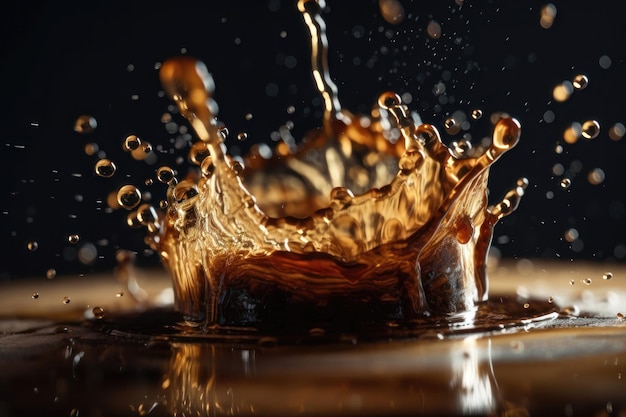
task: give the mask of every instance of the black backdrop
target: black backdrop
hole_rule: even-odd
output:
[[[125,181],[140,184],[161,164],[174,164],[181,173],[186,165],[176,165],[176,154],[161,154],[157,166],[135,162],[120,149],[125,136],[132,133],[169,150],[171,137],[160,118],[171,104],[161,95],[155,64],[182,52],[204,60],[215,79],[219,116],[231,133],[227,143],[244,151],[254,142],[270,142],[271,133],[291,121],[296,139],[320,122],[321,104],[310,74],[308,34],[293,0],[206,2],[179,1],[165,5],[141,6],[136,2],[93,1],[77,4],[25,1],[8,6],[2,16],[2,75],[0,230],[2,245],[0,275],[4,280],[26,275],[44,276],[47,269],[55,268],[60,274],[112,269],[117,248],[137,250],[140,264],[157,264],[157,256],[144,251],[143,232],[125,227],[124,212],[105,213],[107,194]],[[517,212],[497,225],[494,245],[504,257],[527,258],[621,260],[626,255],[623,192],[626,140],[612,141],[607,132],[615,122],[626,123],[624,96],[626,33],[612,2],[603,0],[591,2],[555,1],[557,16],[551,29],[540,27],[541,1],[465,1],[461,7],[453,1],[401,1],[407,14],[403,22],[394,26],[382,20],[376,0],[329,1],[325,14],[330,42],[329,62],[344,107],[354,112],[368,112],[379,93],[390,89],[413,97],[409,106],[420,113],[423,120],[443,128],[443,120],[456,110],[505,111],[519,119],[523,127],[521,143],[492,168],[490,191],[495,201],[522,175],[532,183]],[[563,154],[554,152],[567,125],[595,118],[602,128],[597,139],[565,145]],[[84,145],[93,142],[119,165],[114,179],[101,179],[92,174],[96,156],[85,155]],[[582,72],[590,78],[589,86],[562,103],[552,100],[552,88]],[[80,114],[92,115],[99,124],[93,133],[84,136],[73,131],[74,121]],[[96,246],[99,258],[88,266],[73,258],[74,250],[85,243]],[[561,189],[554,166],[559,163],[573,179],[571,188]],[[490,134],[486,116],[469,131],[474,139]],[[442,38],[430,39],[424,30],[431,19],[441,23]],[[599,186],[588,183],[586,173],[600,167],[607,177]],[[163,187],[158,183],[149,188],[155,202],[162,197]],[[564,239],[565,231],[574,228],[579,238],[573,244]],[[69,244],[66,237],[75,232],[82,238],[78,246]],[[441,81],[447,90],[437,97],[432,88]],[[602,55],[612,60],[608,69],[599,65]],[[236,132],[247,132],[248,140],[237,142]],[[36,251],[27,250],[28,241],[39,243]]]

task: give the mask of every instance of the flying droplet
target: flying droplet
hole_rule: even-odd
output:
[[[68,242],[72,244],[75,244],[79,242],[80,238],[81,237],[77,234],[70,234],[68,237]]]
[[[35,251],[37,250],[39,246],[37,241],[31,241],[27,243],[27,249],[30,251]]]
[[[555,5],[551,3],[548,3],[541,8],[540,21],[540,26],[544,29],[549,29],[553,25],[555,18],[557,14],[557,9]]]
[[[157,179],[162,183],[169,185],[175,185],[177,181],[176,180],[175,173],[173,169],[167,166],[163,166],[157,169]]]
[[[141,142],[140,138],[135,135],[129,135],[125,140],[123,145],[123,149],[128,152],[133,151],[139,148],[141,144]]]
[[[400,1],[396,0],[379,0],[379,7],[381,15],[386,22],[390,24],[399,24],[404,20],[405,16],[405,11]]]
[[[594,139],[599,135],[600,129],[600,124],[595,120],[588,120],[583,123],[582,127],[582,131],[581,133],[583,137],[589,140]]]
[[[31,296],[32,299],[38,299],[39,297],[39,293],[37,292],[33,292]]]
[[[238,132],[237,139],[240,141],[245,141],[243,140],[247,139],[248,135],[246,132],[240,132],[239,134]]]
[[[104,318],[104,309],[101,307],[94,307],[92,310],[92,312],[94,316],[96,319],[100,319]]]
[[[480,119],[482,117],[483,113],[481,109],[473,109],[471,113],[471,117],[476,120]]]
[[[613,273],[611,272],[605,272],[602,277],[605,280],[609,280],[613,278]]]
[[[69,304],[71,300],[70,301],[70,297],[66,296],[64,297],[63,298],[62,303],[65,304]]]
[[[567,178],[563,178],[560,182],[560,184],[561,188],[566,189],[568,189],[571,185],[571,179]]]
[[[608,134],[611,140],[616,141],[618,141],[622,139],[622,138],[626,133],[626,128],[624,124],[617,122],[619,123],[616,123],[609,129]]]
[[[581,90],[587,87],[589,81],[587,76],[583,74],[578,74],[580,75],[576,75],[572,81],[573,87],[577,90]]]
[[[92,133],[97,126],[97,122],[95,118],[91,116],[87,115],[82,115],[77,118],[74,126],[74,130],[79,133],[84,134]]]
[[[55,269],[51,268],[46,271],[46,278],[49,279],[53,279],[55,278],[57,273]]]
[[[118,190],[117,195],[117,201],[120,206],[128,210],[132,209],[138,206],[141,200],[141,192],[133,185],[124,185]]]
[[[98,176],[106,178],[110,178],[115,174],[116,170],[116,166],[113,162],[108,159],[101,159],[97,161],[95,167],[95,171]]]
[[[432,38],[433,39],[439,39],[441,36],[441,25],[437,22],[438,21],[432,20],[428,22],[426,29],[428,36]]]

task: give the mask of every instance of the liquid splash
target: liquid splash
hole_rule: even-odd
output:
[[[254,150],[241,161],[232,158],[225,147],[226,130],[217,127],[217,105],[211,97],[215,84],[205,64],[187,56],[171,58],[162,64],[159,75],[164,89],[193,128],[199,140],[192,146],[190,159],[200,165],[197,173],[179,181],[168,167],[160,168],[158,178],[169,185],[164,213],[147,204],[139,205],[141,193],[136,189],[121,189],[117,198],[121,206],[134,210],[129,217],[129,224],[147,226],[150,246],[157,251],[173,279],[176,307],[189,322],[204,323],[206,330],[226,326],[313,323],[347,323],[459,316],[470,320],[478,306],[488,299],[487,257],[494,226],[499,219],[515,210],[528,183],[524,178],[499,203],[488,207],[487,190],[489,168],[502,154],[516,146],[522,131],[517,120],[503,116],[495,123],[491,144],[483,148],[468,145],[448,149],[434,125],[424,124],[391,92],[382,93],[372,115],[354,115],[342,107],[327,65],[328,46],[321,12],[323,1],[301,1],[297,5],[311,34],[312,74],[325,106],[322,127],[307,134],[299,148],[281,142],[271,155]]]

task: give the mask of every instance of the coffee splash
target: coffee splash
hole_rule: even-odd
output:
[[[393,92],[382,93],[372,115],[355,115],[342,108],[327,66],[328,46],[321,12],[324,2],[300,0],[298,4],[311,35],[313,77],[325,104],[322,126],[306,135],[299,149],[281,142],[270,155],[255,148],[240,162],[229,155],[225,145],[226,131],[217,126],[217,106],[211,97],[215,84],[205,64],[187,56],[171,58],[162,64],[159,75],[164,89],[200,138],[192,147],[190,157],[199,167],[197,174],[178,180],[166,166],[159,170],[158,179],[169,185],[162,213],[145,203],[132,212],[128,224],[141,224],[148,227],[150,246],[157,251],[172,276],[176,306],[190,322],[200,322],[210,327],[308,322],[345,323],[396,320],[461,314],[469,317],[488,296],[487,256],[495,223],[516,208],[528,182],[523,178],[498,204],[488,207],[487,190],[489,167],[520,140],[520,125],[514,118],[502,117],[495,123],[491,144],[485,148],[447,148],[435,126],[421,123]]]

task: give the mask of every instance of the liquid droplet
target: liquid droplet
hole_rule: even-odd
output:
[[[566,189],[570,187],[572,182],[571,181],[569,178],[563,178],[560,182],[560,184],[561,188]]]
[[[624,320],[626,317],[623,313],[619,312],[616,314],[616,318],[620,320]]]
[[[91,116],[87,115],[82,115],[77,118],[74,126],[74,130],[79,133],[84,134],[92,133],[97,126],[97,122],[95,118]]]
[[[115,296],[117,297],[115,298],[119,298],[123,297],[124,293],[123,291],[119,291],[121,292],[117,292]]]
[[[62,303],[65,304],[69,304],[71,300],[70,301],[70,297],[64,296],[66,297],[63,297]]]
[[[167,166],[162,166],[164,167],[160,167],[157,171],[157,179],[162,183],[170,185],[175,185],[176,181],[175,173],[173,169]]]
[[[77,234],[70,234],[68,237],[68,242],[72,244],[75,244],[79,242],[80,238],[81,237]]]
[[[123,149],[128,152],[133,151],[137,149],[141,146],[141,142],[140,138],[135,135],[129,135],[125,140],[123,145]]]
[[[582,131],[581,133],[584,138],[589,140],[594,139],[599,135],[600,129],[600,124],[595,120],[588,120],[583,123],[582,127]]]
[[[590,278],[586,278],[581,281],[581,282],[585,284],[586,285],[591,285],[592,283],[592,279]]]
[[[439,39],[441,36],[441,26],[437,21],[433,20],[432,20],[428,22],[426,30],[428,34],[428,36],[432,38],[433,39]]]
[[[246,132],[240,132],[239,134],[238,132],[237,138],[239,141],[243,141],[247,139],[248,135]]]
[[[575,76],[572,82],[573,85],[575,89],[580,90],[581,90],[587,87],[589,81],[587,76],[583,74],[580,74]]]
[[[39,293],[37,292],[33,292],[31,296],[32,299],[38,299],[39,297]]]
[[[35,251],[38,249],[39,245],[37,241],[31,241],[27,243],[27,249],[30,251]]]
[[[481,109],[474,109],[471,114],[472,118],[476,120],[480,119],[482,117],[483,113]]]
[[[132,209],[138,206],[141,200],[141,193],[135,186],[131,185],[124,185],[118,190],[117,195],[117,201],[120,206],[128,210]]]
[[[53,279],[55,278],[57,273],[55,269],[51,268],[46,271],[46,278],[49,279]]]
[[[100,319],[104,318],[105,313],[103,308],[101,307],[94,307],[92,310],[92,312],[94,316],[96,319]]]
[[[116,166],[113,162],[108,159],[100,159],[95,166],[95,172],[98,176],[106,178],[110,178],[115,174],[116,170]]]
[[[613,273],[611,272],[605,272],[602,277],[605,280],[609,280],[613,278]]]

